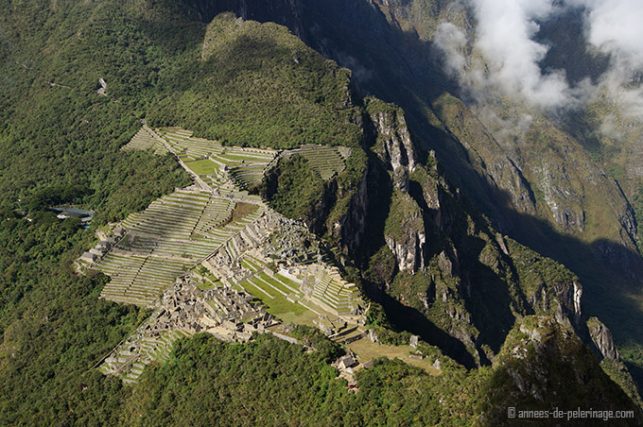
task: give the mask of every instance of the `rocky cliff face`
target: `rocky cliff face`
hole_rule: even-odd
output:
[[[384,235],[386,243],[396,259],[399,271],[408,271],[414,273],[425,267],[425,257],[427,240],[424,226],[423,213],[421,209],[408,193],[403,192],[400,190],[395,190],[392,200],[391,210],[385,226]]]
[[[592,355],[583,345],[571,329],[546,316],[530,316],[520,321],[508,336],[507,341],[493,366],[486,402],[480,407],[484,425],[504,425],[507,419],[507,407],[575,407],[576,405],[616,410],[620,407],[632,408],[639,417],[635,404],[630,401],[627,396],[603,371]],[[593,378],[590,383],[585,378]]]
[[[424,217],[422,210],[415,199],[409,193],[410,176],[417,170],[417,160],[415,150],[406,122],[404,115],[398,107],[384,103],[375,99],[368,99],[366,108],[374,131],[375,144],[371,148],[384,168],[389,174],[393,189],[389,214],[385,225],[384,236],[387,245],[396,258],[399,271],[416,272],[425,266],[425,258],[427,238],[425,230]]]
[[[338,1],[280,0],[269,6],[240,1],[217,2],[247,18],[274,21],[287,25],[311,46],[352,70],[354,87],[400,104],[408,114],[405,118],[401,110],[366,101],[366,127],[371,127],[371,138],[367,138],[368,166],[360,181],[354,187],[344,213],[333,225],[333,231],[352,258],[368,269],[370,257],[394,265],[391,278],[378,282],[396,301],[421,313],[439,332],[427,334],[425,339],[453,337],[481,364],[494,359],[516,320],[535,313],[551,316],[560,323],[578,326],[582,320],[580,280],[566,268],[511,239],[507,234],[566,263],[576,260],[575,272],[580,274],[589,258],[577,240],[598,250],[601,256],[627,271],[637,260],[634,239],[637,225],[628,202],[616,182],[604,173],[583,149],[580,143],[548,118],[534,113],[530,131],[519,135],[503,133],[494,117],[521,115],[525,110],[482,110],[444,93],[459,93],[424,59],[430,57],[432,34],[439,19],[446,17],[467,27],[467,14],[449,2],[430,2],[431,8],[420,8],[426,1]],[[586,274],[582,278],[584,283],[592,277]]]
[[[611,331],[596,317],[592,317],[587,322],[588,329],[592,340],[598,350],[603,357],[610,360],[620,360],[620,356],[614,343]]]
[[[582,316],[581,307],[582,286],[577,278],[562,266],[542,256],[494,230],[488,222],[471,211],[460,192],[452,187],[444,177],[434,152],[418,153],[418,145],[412,137],[403,113],[398,107],[369,98],[366,102],[368,136],[370,156],[366,173],[351,201],[341,226],[345,244],[353,254],[377,252],[378,256],[369,262],[372,270],[382,270],[371,263],[382,263],[382,255],[390,257],[394,265],[393,280],[383,277],[380,283],[399,302],[420,312],[444,333],[461,343],[475,363],[484,364],[493,359],[516,319],[534,313],[550,315],[569,325],[578,325]],[[373,228],[375,212],[381,212],[385,217],[381,229]],[[381,241],[382,247],[367,247]],[[381,240],[373,239],[374,234],[381,234]]]
[[[590,241],[609,236],[629,251],[636,252],[636,229],[629,205],[617,183],[603,172],[590,158],[578,142],[562,131],[550,120],[544,117],[535,118],[528,131],[518,140],[506,137],[500,124],[488,119],[490,106],[471,111],[462,101],[450,96],[443,96],[434,103],[435,111],[450,134],[463,144],[469,154],[468,162],[486,182],[500,194],[507,194],[512,211],[545,219],[556,229],[563,233],[575,235],[584,240]],[[507,215],[499,211],[496,218],[505,230],[514,230],[515,226]],[[616,262],[616,258],[603,253],[605,259]]]
[[[415,171],[417,161],[415,151],[407,125],[403,113],[397,108],[391,107],[380,110],[373,106],[370,112],[370,119],[375,126],[377,135],[378,147],[378,153],[385,164],[392,170],[396,187],[404,191],[408,191],[408,184],[409,174]],[[371,104],[375,104],[378,102],[372,99]]]
[[[349,253],[355,258],[359,258],[359,253],[363,251],[364,239],[364,235],[367,230],[367,220],[368,216],[367,211],[369,207],[369,188],[368,181],[370,172],[367,168],[367,172],[363,175],[356,192],[351,199],[346,213],[338,223],[334,224],[332,232],[339,241],[347,248]]]
[[[233,11],[243,18],[277,22],[286,25],[310,45],[352,70],[356,86],[396,102],[413,114],[412,127],[422,132],[446,131],[447,142],[444,137],[423,140],[422,144],[435,149],[444,164],[450,166],[445,172],[504,232],[523,233],[523,238],[531,244],[548,245],[541,234],[551,232],[543,226],[538,234],[532,232],[533,223],[528,217],[543,219],[558,232],[573,235],[585,242],[608,240],[625,248],[620,250],[612,245],[597,245],[597,254],[620,267],[625,258],[629,269],[641,264],[636,245],[636,226],[630,205],[616,182],[601,171],[582,147],[583,141],[574,138],[551,118],[505,100],[480,106],[466,105],[451,95],[437,96],[433,94],[457,93],[457,87],[449,88],[445,77],[435,70],[441,66],[425,59],[431,57],[433,36],[438,23],[448,20],[462,27],[465,32],[472,32],[471,19],[466,9],[452,2],[398,1],[356,1],[348,5],[340,1],[283,0],[254,3],[243,0],[183,0],[205,20],[222,11]],[[520,132],[508,131],[512,124],[519,123],[524,116],[532,118],[529,126],[521,126]],[[403,161],[404,153],[390,153]],[[373,121],[394,130],[388,123]],[[404,135],[390,135],[394,140]],[[407,34],[417,34],[417,40]]]

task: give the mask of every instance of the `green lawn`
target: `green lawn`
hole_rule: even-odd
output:
[[[203,160],[189,161],[185,162],[186,166],[190,168],[195,174],[200,175],[207,175],[212,174],[219,170],[219,166],[214,162],[208,159],[201,159]]]
[[[200,290],[205,291],[213,289],[217,287],[217,286],[209,282],[200,282],[195,286]]]
[[[316,314],[310,311],[302,305],[290,302],[282,295],[266,286],[261,288],[273,296],[273,298],[269,298],[254,285],[244,281],[240,285],[249,293],[260,300],[267,308],[267,312],[284,321],[290,323],[309,325],[313,325],[313,320],[317,318]]]
[[[278,289],[287,294],[292,294],[293,292],[277,280],[274,278],[265,273],[259,273],[256,277],[263,279],[266,282]],[[298,289],[298,286],[294,288],[294,289]]]
[[[423,369],[429,374],[435,376],[440,375],[441,371],[433,367],[433,358],[416,359],[410,356],[413,350],[410,346],[404,345],[395,346],[371,342],[366,336],[348,345],[348,348],[355,353],[362,363],[375,359],[383,357],[390,359],[399,359],[413,366]]]
[[[277,274],[275,276],[279,281],[287,285],[288,285],[294,289],[300,289],[300,285],[287,277],[281,274]]]
[[[249,257],[245,257],[245,258],[241,260],[241,266],[244,268],[253,272],[258,272],[262,270],[266,266],[260,266],[258,262],[253,259],[249,259]]]

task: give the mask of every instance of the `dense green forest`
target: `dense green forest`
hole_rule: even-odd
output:
[[[199,414],[198,424],[207,425],[228,417],[230,425],[239,425],[240,409],[248,401],[242,423],[248,425],[261,420],[273,425],[289,422],[306,425],[325,424],[342,420],[356,425],[377,415],[427,422],[440,416],[431,393],[424,400],[406,399],[427,376],[422,372],[397,363],[385,364],[364,374],[372,392],[353,396],[327,363],[328,352],[304,353],[301,347],[265,337],[248,346],[223,344],[205,336],[181,343],[169,365],[152,370],[135,389],[126,388],[116,379],[103,376],[95,369],[99,361],[146,317],[146,312],[99,300],[106,276],[81,277],[73,273],[71,263],[92,241],[95,228],[145,207],[152,199],[190,182],[173,159],[145,153],[124,153],[119,150],[139,128],[139,119],[154,111],[150,121],[185,125],[207,136],[253,145],[291,146],[300,141],[355,144],[355,136],[324,140],[314,135],[331,135],[347,131],[337,124],[337,97],[346,95],[347,76],[300,43],[297,48],[300,67],[282,71],[287,78],[302,79],[292,96],[301,102],[293,107],[291,98],[271,97],[261,101],[261,93],[237,94],[239,104],[219,103],[230,111],[188,108],[194,97],[209,96],[198,102],[207,103],[221,96],[213,82],[246,65],[229,61],[218,64],[200,62],[200,42],[205,32],[204,24],[168,17],[169,9],[145,2],[88,4],[44,1],[24,3],[4,2],[1,23],[0,158],[0,268],[0,378],[0,425],[59,425],[180,424]],[[45,208],[58,204],[74,204],[97,211],[91,229],[85,231],[74,218],[61,221]],[[242,36],[238,49],[256,50],[258,41]],[[285,411],[264,412],[275,404],[270,391],[277,391]],[[107,97],[96,94],[98,78],[108,81]],[[221,123],[220,116],[229,127],[220,129],[203,128],[199,123]],[[272,26],[257,37],[269,38],[277,30]],[[310,92],[311,84],[319,77],[320,88]],[[250,88],[240,80],[237,91]],[[306,173],[300,166],[288,174]],[[293,130],[293,125],[306,130],[306,135]],[[310,194],[320,186],[313,179]],[[257,116],[257,108],[270,113]],[[279,113],[286,121],[273,120]],[[237,370],[244,370],[243,381]]]
[[[135,134],[144,118],[151,124],[184,126],[200,135],[242,145],[287,148],[303,142],[353,146],[355,151],[337,185],[352,189],[364,168],[358,111],[350,102],[349,74],[296,40],[284,27],[246,23],[239,28],[234,16],[223,16],[209,28],[178,13],[174,2],[137,0],[128,2],[29,1],[0,0],[0,98],[0,425],[464,425],[494,408],[506,396],[489,397],[500,376],[491,366],[469,371],[430,349],[425,352],[443,360],[443,374],[435,377],[401,362],[380,360],[357,376],[359,392],[350,391],[328,362],[343,350],[309,330],[300,332],[315,351],[262,335],[248,345],[222,343],[204,334],[179,342],[168,363],[146,370],[139,384],[131,388],[96,371],[97,364],[148,315],[147,311],[106,302],[98,298],[107,276],[84,277],[74,273],[71,262],[93,243],[96,228],[144,208],[154,199],[190,182],[187,175],[170,156],[160,157],[144,152],[123,152],[119,149]],[[296,156],[282,166],[273,183],[273,206],[292,216],[305,217],[312,202],[318,203],[325,184]],[[90,229],[83,229],[76,219],[60,220],[46,208],[59,204],[72,204],[97,211]],[[348,192],[339,192],[336,211],[348,205]],[[97,94],[99,78],[107,81],[107,97]],[[211,43],[202,51],[203,38]],[[292,185],[305,179],[306,186]]]
[[[291,218],[305,219],[313,216],[314,212],[318,210],[325,192],[324,183],[319,174],[310,168],[306,159],[298,154],[289,158],[280,160],[278,166],[265,178],[260,192],[264,198],[270,201],[272,207],[279,212]]]
[[[205,334],[181,343],[175,351],[175,357],[167,365],[151,370],[135,388],[133,392],[145,397],[139,400],[130,400],[125,411],[126,419],[137,420],[136,425],[176,425],[184,423],[191,425],[345,425],[432,425],[447,417],[447,405],[439,403],[440,396],[452,394],[459,381],[465,380],[464,373],[455,379],[429,377],[426,373],[401,362],[383,361],[359,375],[360,393],[349,392],[342,380],[337,380],[335,370],[327,364],[329,352],[319,350],[307,355],[302,347],[264,336],[247,345],[226,345]],[[469,406],[459,407],[453,406],[448,424],[457,425],[473,415],[473,408]]]

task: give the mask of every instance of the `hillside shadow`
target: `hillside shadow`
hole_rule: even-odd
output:
[[[563,264],[578,276],[584,288],[583,301],[584,319],[595,314],[612,330],[617,342],[624,343],[631,340],[643,346],[643,313],[638,302],[634,299],[637,293],[642,300],[641,292],[643,285],[643,263],[639,255],[618,243],[603,239],[588,244],[572,236],[561,234],[547,222],[539,218],[519,213],[505,205],[500,212],[511,219],[513,226],[507,233],[520,243],[533,249],[542,254]]]
[[[461,243],[469,251],[479,256],[467,257],[463,262],[464,278],[468,283],[470,298],[465,299],[465,305],[472,318],[472,322],[480,332],[477,341],[478,345],[487,344],[497,354],[514,324],[516,319],[511,310],[512,300],[509,290],[509,285],[502,280],[490,267],[480,262],[479,257],[487,243],[479,238],[471,236]]]
[[[459,187],[473,209],[491,219],[496,228],[525,245],[565,265],[579,277],[584,286],[585,316],[597,315],[612,329],[618,342],[634,341],[643,345],[643,314],[630,294],[640,293],[643,277],[643,262],[639,254],[616,242],[600,240],[590,244],[560,232],[542,219],[516,211],[512,205],[510,194],[498,188],[478,173],[470,163],[468,153],[453,135],[430,124],[426,113],[434,101],[445,92],[458,93],[457,87],[441,70],[441,65],[430,43],[423,41],[414,33],[406,33],[390,23],[380,11],[364,2],[353,2],[349,5],[338,0],[331,0],[320,4],[311,0],[304,2],[305,41],[315,49],[353,71],[356,92],[361,95],[373,95],[385,101],[398,104],[405,110],[408,125],[415,140],[420,142],[424,150],[435,150],[443,172],[453,185]],[[415,322],[421,322],[420,318],[408,317]]]
[[[164,19],[156,19],[141,17],[137,20],[136,25],[147,37],[155,42],[155,46],[164,50],[166,54],[175,56],[183,54],[189,51],[195,51],[199,50],[204,38],[206,26],[202,23],[181,17],[177,10],[174,15],[171,10],[165,10],[160,6],[156,6],[158,13],[165,15],[173,15],[172,18]]]
[[[429,320],[419,311],[411,307],[405,306],[382,290],[375,286],[367,286],[365,289],[368,297],[374,301],[382,305],[387,316],[393,327],[399,331],[404,331],[418,336],[425,342],[438,347],[447,356],[469,369],[474,369],[477,365],[473,357],[462,342],[448,334],[434,324]]]
[[[362,1],[347,2],[342,0],[302,0],[295,2],[287,0],[276,0],[248,6],[245,0],[181,0],[186,9],[184,17],[204,23],[210,22],[217,14],[230,11],[240,17],[261,22],[273,22],[286,26],[311,47],[325,56],[333,59],[341,65],[353,71],[353,82],[359,92],[376,94],[382,100],[402,104],[401,99],[413,99],[419,92],[423,98],[428,95],[430,100],[435,99],[445,91],[456,91],[457,87],[442,70],[431,44],[419,39],[417,34],[405,32],[391,25],[379,9],[368,2]],[[413,82],[413,87],[390,83],[399,81]]]
[[[353,70],[357,91],[363,95],[371,94],[386,101],[393,102],[404,108],[411,132],[417,141],[421,141],[425,150],[435,150],[443,172],[451,182],[462,190],[474,210],[492,219],[496,228],[525,245],[565,265],[578,275],[585,287],[585,297],[588,314],[597,314],[616,330],[622,327],[621,319],[632,325],[643,324],[640,310],[628,297],[631,292],[640,292],[643,279],[643,262],[639,254],[616,242],[599,240],[589,244],[569,235],[562,234],[542,219],[516,211],[512,206],[510,194],[492,185],[473,168],[464,149],[452,135],[429,124],[426,113],[433,101],[445,92],[457,92],[457,88],[443,72],[430,43],[420,40],[417,34],[405,32],[390,23],[380,11],[364,2],[353,2],[349,5],[339,0],[331,0],[321,3],[310,1],[303,2],[303,19],[308,32],[303,39],[315,49]],[[626,335],[635,336],[637,342],[643,343],[643,332],[640,327],[632,327]]]
[[[616,242],[601,240],[590,244],[559,232],[546,221],[517,211],[512,206],[510,194],[498,188],[478,173],[470,163],[467,151],[454,136],[430,123],[427,116],[433,102],[444,93],[458,93],[458,87],[445,75],[430,43],[419,39],[417,34],[402,31],[397,25],[391,24],[378,8],[365,1],[319,0],[303,0],[295,3],[285,0],[278,0],[249,9],[243,0],[228,0],[219,2],[191,0],[201,10],[199,19],[205,22],[217,13],[231,11],[246,18],[262,22],[271,21],[287,26],[310,46],[353,72],[354,91],[360,96],[373,95],[385,101],[395,103],[404,108],[411,133],[424,151],[435,150],[443,172],[453,185],[459,187],[473,209],[491,219],[496,228],[525,245],[565,265],[579,277],[584,286],[585,315],[598,315],[612,330],[618,342],[632,341],[643,345],[642,312],[630,295],[640,293],[643,279],[643,262],[640,255]],[[404,329],[415,332],[432,343],[442,340],[446,346],[455,345],[451,353],[462,359],[456,344],[439,334],[425,317],[409,311],[394,301],[383,299],[393,320]]]

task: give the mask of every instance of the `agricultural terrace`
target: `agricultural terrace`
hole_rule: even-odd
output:
[[[262,301],[268,308],[268,312],[288,322],[312,325],[314,321],[323,311],[301,303],[302,295],[297,284],[292,282],[286,277],[276,274],[263,262],[249,256],[245,256],[241,261],[241,265],[246,272],[246,277],[233,286],[239,290],[243,290]]]
[[[150,307],[154,305],[163,291],[173,284],[177,277],[195,266],[223,245],[227,245],[232,238],[261,216],[263,208],[256,205],[250,205],[214,196],[210,193],[199,191],[179,190],[153,202],[145,211],[130,215],[123,223],[126,233],[113,250],[95,265],[96,269],[110,276],[112,280],[104,288],[101,296],[112,301]]]
[[[142,336],[140,339],[140,352],[131,352],[128,340],[118,347],[105,361],[100,367],[100,371],[106,375],[115,375],[122,378],[123,382],[128,383],[136,383],[143,372],[145,367],[154,361],[159,362],[165,362],[169,358],[173,345],[178,339],[191,336],[192,332],[182,329],[171,329],[157,336]],[[153,319],[154,315],[150,317]]]
[[[349,315],[357,306],[360,300],[359,293],[355,285],[345,281],[337,270],[333,268],[327,269],[319,265],[314,265],[309,267],[302,276],[303,284],[310,284],[313,290],[311,296],[311,300],[317,304],[333,313],[340,315]]]
[[[227,171],[241,189],[252,188],[260,184],[267,168],[276,157],[279,152],[272,150],[224,146],[218,142],[199,138],[192,137],[192,132],[186,130],[174,128],[164,128],[157,132],[168,144],[174,153],[181,158],[192,171],[214,187],[224,185],[226,177],[224,171]]]
[[[101,292],[101,297],[114,302],[150,307],[154,305],[164,290],[173,285],[177,277],[185,272],[192,264],[188,261],[150,257],[143,257],[120,253],[110,252],[96,265],[96,269],[108,275],[111,279]]]
[[[346,167],[345,160],[350,156],[351,150],[346,147],[336,147],[317,145],[304,145],[299,148],[287,151],[284,155],[290,155],[297,154],[302,156],[308,161],[311,168],[319,173],[322,179],[329,180],[343,171]]]
[[[330,274],[315,270],[314,273],[325,279],[317,284],[310,275],[307,279],[303,277],[295,277],[285,271],[277,272],[267,262],[246,254],[239,262],[245,273],[236,283],[235,287],[242,289],[259,299],[267,306],[270,313],[288,322],[313,325],[315,320],[325,319],[330,322],[341,323],[343,318],[350,315],[359,298],[353,284],[335,280]],[[312,292],[306,290],[306,280],[310,281]]]
[[[194,137],[191,131],[178,128],[163,128],[155,131],[144,126],[123,149],[128,150],[140,150],[151,149],[158,154],[166,153],[168,149],[183,161],[184,165],[211,187],[227,191],[235,191],[256,188],[261,182],[266,171],[278,156],[286,157],[296,154],[300,155],[308,161],[311,168],[317,172],[323,180],[329,180],[343,171],[346,166],[346,159],[352,154],[349,147],[307,144],[297,148],[280,152],[273,150],[265,149],[223,146],[220,142]]]
[[[144,126],[136,133],[129,143],[122,147],[122,151],[133,151],[152,150],[156,154],[161,155],[167,153],[167,150],[163,144],[150,132],[149,128]]]

